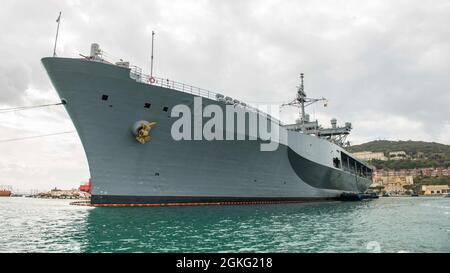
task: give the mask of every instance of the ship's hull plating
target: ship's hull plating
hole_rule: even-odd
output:
[[[280,142],[278,149],[272,152],[260,152],[260,141],[174,141],[171,135],[171,127],[176,118],[170,118],[170,111],[174,105],[183,104],[192,107],[194,95],[137,82],[129,77],[129,69],[106,64],[77,59],[53,58],[43,58],[43,63],[59,95],[66,103],[66,108],[76,128],[85,149],[92,179],[92,204],[138,204],[232,202],[300,201],[335,198],[343,192],[364,192],[370,183],[370,179],[359,177],[333,167],[333,158],[343,151],[339,146],[315,137],[282,129],[284,137]],[[132,125],[142,120],[158,123],[151,133],[152,140],[144,145],[138,143],[131,132]],[[221,103],[203,98],[203,105],[214,104],[224,107]],[[108,100],[101,100],[104,95],[108,96]],[[151,104],[150,108],[143,107],[147,103]]]

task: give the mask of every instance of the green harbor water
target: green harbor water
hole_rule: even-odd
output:
[[[67,200],[46,200],[23,198],[0,198],[0,252],[380,252],[450,252],[450,198],[402,197],[389,197],[371,201],[357,202],[341,202],[271,205],[187,207],[131,208],[95,208],[71,206]]]

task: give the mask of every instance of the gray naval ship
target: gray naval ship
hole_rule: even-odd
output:
[[[241,204],[299,202],[339,198],[342,194],[363,193],[371,183],[372,170],[370,166],[358,160],[345,150],[347,136],[353,128],[349,122],[340,128],[333,118],[331,128],[324,128],[315,121],[310,121],[304,107],[323,99],[313,99],[306,97],[302,74],[295,100],[289,104],[300,107],[300,117],[295,124],[287,125],[251,106],[234,99],[202,89],[166,79],[151,77],[142,73],[141,69],[122,61],[114,63],[107,61],[98,45],[93,43],[90,56],[78,58],[67,58],[53,57],[43,58],[42,62],[51,80],[75,126],[86,153],[92,180],[92,205],[178,205],[201,204]],[[202,97],[202,107],[216,105],[225,110],[228,105],[245,112],[248,120],[255,116],[265,118],[273,128],[279,128],[278,147],[272,151],[261,151],[261,144],[267,142],[263,139],[250,140],[250,130],[247,124],[245,133],[247,140],[224,141],[220,140],[175,140],[170,132],[176,119],[171,115],[172,108],[179,104],[194,108],[194,99]]]

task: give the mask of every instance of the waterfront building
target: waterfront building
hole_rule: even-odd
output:
[[[38,194],[34,196],[38,198],[53,199],[88,199],[90,196],[90,194],[86,192],[82,191],[78,190],[80,189],[63,190],[55,188],[48,192],[46,192],[38,193]]]
[[[443,169],[442,174],[444,176],[448,176],[449,175],[449,171],[450,167],[449,169]]]
[[[431,176],[434,177],[438,176],[438,173],[436,169],[432,169],[434,170],[431,170]]]
[[[381,185],[384,187],[384,191],[388,193],[392,193],[399,194],[403,193],[407,190],[403,186],[411,185],[415,182],[414,181],[412,176],[403,176],[389,175],[387,176],[374,176],[372,186],[379,185],[377,186]]]
[[[374,170],[374,177],[387,176],[388,174],[388,172],[387,171],[383,169],[378,169],[380,170]]]
[[[450,186],[448,185],[423,185],[422,187],[422,191],[424,195],[435,195],[450,194]]]
[[[418,169],[410,169],[408,175],[410,175],[414,177],[419,176],[420,176],[420,170]]]
[[[450,168],[423,168],[419,169],[410,169],[390,170],[380,169],[374,170],[374,176],[409,176],[416,177],[420,176],[429,177],[438,177],[449,176],[450,172]]]
[[[402,151],[396,151],[392,152],[389,152],[389,160],[403,160],[407,158],[407,156],[406,152]]]
[[[421,159],[425,159],[426,158],[424,153],[422,152],[418,152],[414,155],[413,160]]]
[[[353,153],[354,156],[361,160],[369,161],[372,160],[377,160],[386,161],[387,159],[383,152],[379,152],[361,151],[363,152],[359,152]]]
[[[427,177],[431,176],[431,169],[427,168],[422,168],[421,170],[422,176],[426,176]]]

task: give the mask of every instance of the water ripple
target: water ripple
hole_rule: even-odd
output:
[[[450,252],[449,219],[450,198],[384,198],[368,202],[344,203],[337,202],[327,203],[250,206],[139,208],[90,208],[69,206],[68,201],[18,198],[2,198],[0,202],[0,233],[0,252],[370,252],[369,243],[373,242],[379,246],[381,252]]]

